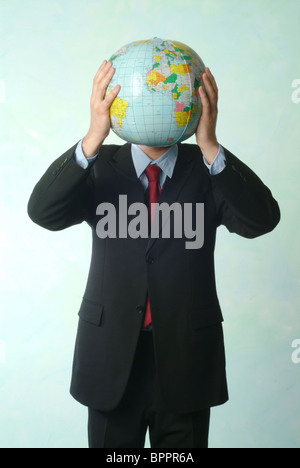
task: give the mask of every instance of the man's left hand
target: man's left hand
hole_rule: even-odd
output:
[[[200,96],[202,104],[202,113],[196,133],[196,141],[208,163],[212,164],[219,151],[219,144],[216,135],[216,129],[218,110],[218,90],[216,82],[208,67],[206,68],[203,76],[203,80],[206,92],[204,90],[202,86],[199,89]]]

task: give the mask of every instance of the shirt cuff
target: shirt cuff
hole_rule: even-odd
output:
[[[204,156],[203,155],[203,160],[211,175],[216,175],[220,173],[225,169],[226,165],[226,158],[224,149],[220,144],[218,153],[216,157],[211,165],[207,162]]]
[[[96,155],[92,157],[87,159],[84,154],[82,148],[82,144],[83,138],[78,144],[76,149],[75,152],[75,160],[76,162],[81,168],[86,169],[95,161],[98,155],[96,153]]]

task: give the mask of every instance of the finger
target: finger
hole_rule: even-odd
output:
[[[216,93],[217,95],[218,93],[218,87],[215,79],[212,73],[211,72],[210,68],[207,68],[207,73],[210,78],[211,82],[212,85]]]
[[[107,63],[106,59],[105,61],[104,59],[103,61],[97,72],[97,73],[103,69]]]
[[[94,75],[93,83],[92,94],[91,98],[95,98],[98,97],[99,99],[99,94],[98,90],[99,84],[103,75],[103,72],[107,64],[107,62],[108,61],[104,60],[98,70],[95,76]]]
[[[210,106],[210,102],[203,87],[201,86],[199,89],[200,96],[202,105],[202,115],[204,116],[209,114],[210,112],[211,107]]]
[[[108,72],[111,68],[112,67],[112,63],[105,60],[100,67],[97,72],[95,76],[93,81],[96,86],[100,83],[103,78]]]
[[[108,62],[94,79],[94,84],[93,88],[92,97],[96,99],[97,100],[103,100],[108,86],[115,72],[115,70],[110,62]]]
[[[99,76],[99,75],[103,70],[105,67],[107,63],[107,62],[108,61],[104,60],[101,65],[97,71],[97,72],[95,76],[95,78]]]
[[[203,79],[207,95],[211,105],[215,107],[217,107],[218,95],[213,85],[211,77],[207,74],[209,73],[205,73],[203,76]]]
[[[209,98],[216,94],[212,81],[211,76],[207,73],[209,72],[205,72],[203,76],[203,80],[205,85],[205,88],[207,92]]]
[[[103,100],[104,99],[106,92],[108,86],[112,79],[115,72],[115,69],[112,67],[110,67],[103,76],[100,82],[99,83],[99,87],[100,97],[102,96]]]
[[[100,74],[106,67],[107,66],[112,63],[107,61],[108,60],[103,60],[103,61],[100,66],[96,74],[96,76]]]

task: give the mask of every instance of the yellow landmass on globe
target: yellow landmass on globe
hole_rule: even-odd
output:
[[[189,89],[186,85],[182,85],[182,86],[178,88],[178,92],[181,92],[187,90],[185,91],[189,91]]]
[[[178,65],[170,65],[170,70],[172,73],[184,75],[188,73],[191,73],[191,69],[190,69],[189,65],[186,65],[180,64]]]
[[[152,70],[148,73],[147,78],[147,80],[146,81],[148,85],[154,85],[156,86],[161,82],[166,80],[166,77],[154,70]]]
[[[118,97],[116,97],[112,104],[110,108],[110,114],[111,118],[114,114],[117,117],[118,121],[119,127],[122,127],[122,123],[124,116],[125,118],[127,108],[128,106],[128,102]]]
[[[177,124],[178,127],[186,126],[190,121],[196,109],[196,107],[193,108],[195,109],[184,112],[186,111],[180,112],[175,112],[174,111]]]
[[[176,122],[177,122],[177,126],[180,127],[187,125],[189,123],[191,115],[190,111],[188,112],[175,112]]]

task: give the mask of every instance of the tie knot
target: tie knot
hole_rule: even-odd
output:
[[[150,165],[146,168],[145,173],[149,182],[157,182],[158,180],[159,175],[161,171],[160,167],[159,167],[156,165]]]

